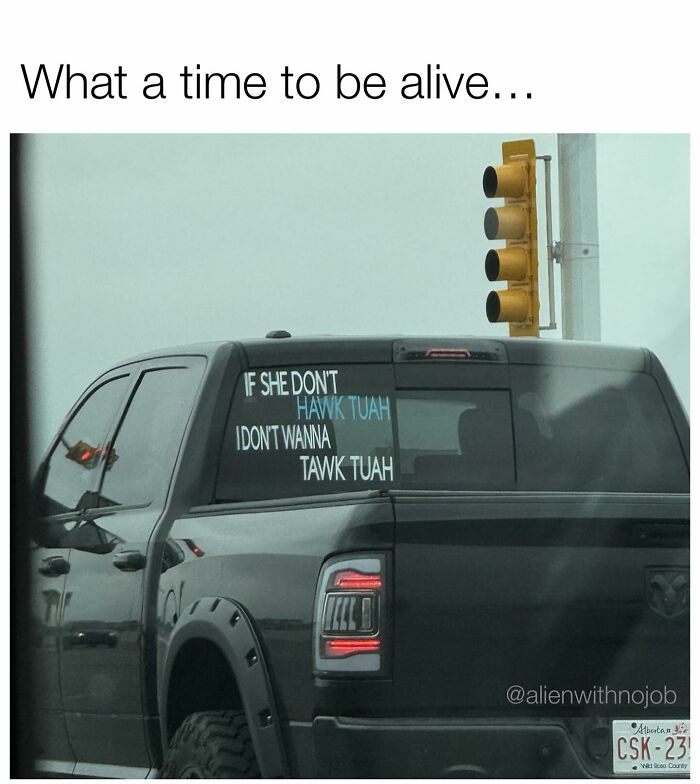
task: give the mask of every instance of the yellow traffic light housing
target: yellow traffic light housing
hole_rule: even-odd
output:
[[[489,281],[508,281],[508,288],[490,292],[487,298],[486,311],[489,322],[509,322],[510,336],[539,336],[538,254],[536,192],[536,153],[533,139],[502,143],[503,165],[486,167],[483,177],[483,193],[489,198],[504,198],[505,206],[487,209],[484,219],[484,231],[489,240],[501,239],[506,241],[505,247],[488,251],[485,261],[485,272]]]

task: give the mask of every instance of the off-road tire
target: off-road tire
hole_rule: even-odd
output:
[[[228,711],[213,711],[191,714],[185,719],[172,738],[162,771],[162,778],[260,778],[260,773],[245,716],[242,712]]]

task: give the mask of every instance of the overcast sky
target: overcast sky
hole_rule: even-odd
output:
[[[295,334],[507,334],[507,325],[488,324],[483,304],[492,285],[485,278],[482,262],[490,244],[483,235],[483,213],[490,204],[480,188],[484,166],[499,162],[501,140],[530,137],[530,133],[490,135],[43,135],[27,137],[26,191],[36,449],[43,450],[66,412],[87,384],[114,361],[157,347],[210,340],[262,336],[271,329],[286,329]],[[602,341],[645,346],[658,353],[685,404],[689,408],[689,142],[687,136],[597,136]],[[542,322],[547,322],[543,179],[539,176]],[[558,235],[556,216],[556,135],[535,135],[538,154],[554,155],[555,239]],[[543,333],[547,339],[560,339],[559,333]]]

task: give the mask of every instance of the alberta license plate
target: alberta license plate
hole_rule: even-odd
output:
[[[652,776],[662,774],[684,776],[690,774],[690,720],[650,720],[646,719],[634,721],[613,721],[613,773],[619,774]]]

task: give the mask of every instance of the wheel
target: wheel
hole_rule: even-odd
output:
[[[192,714],[185,719],[173,737],[164,763],[162,778],[260,778],[260,773],[245,716],[242,712],[228,711],[212,711]]]

